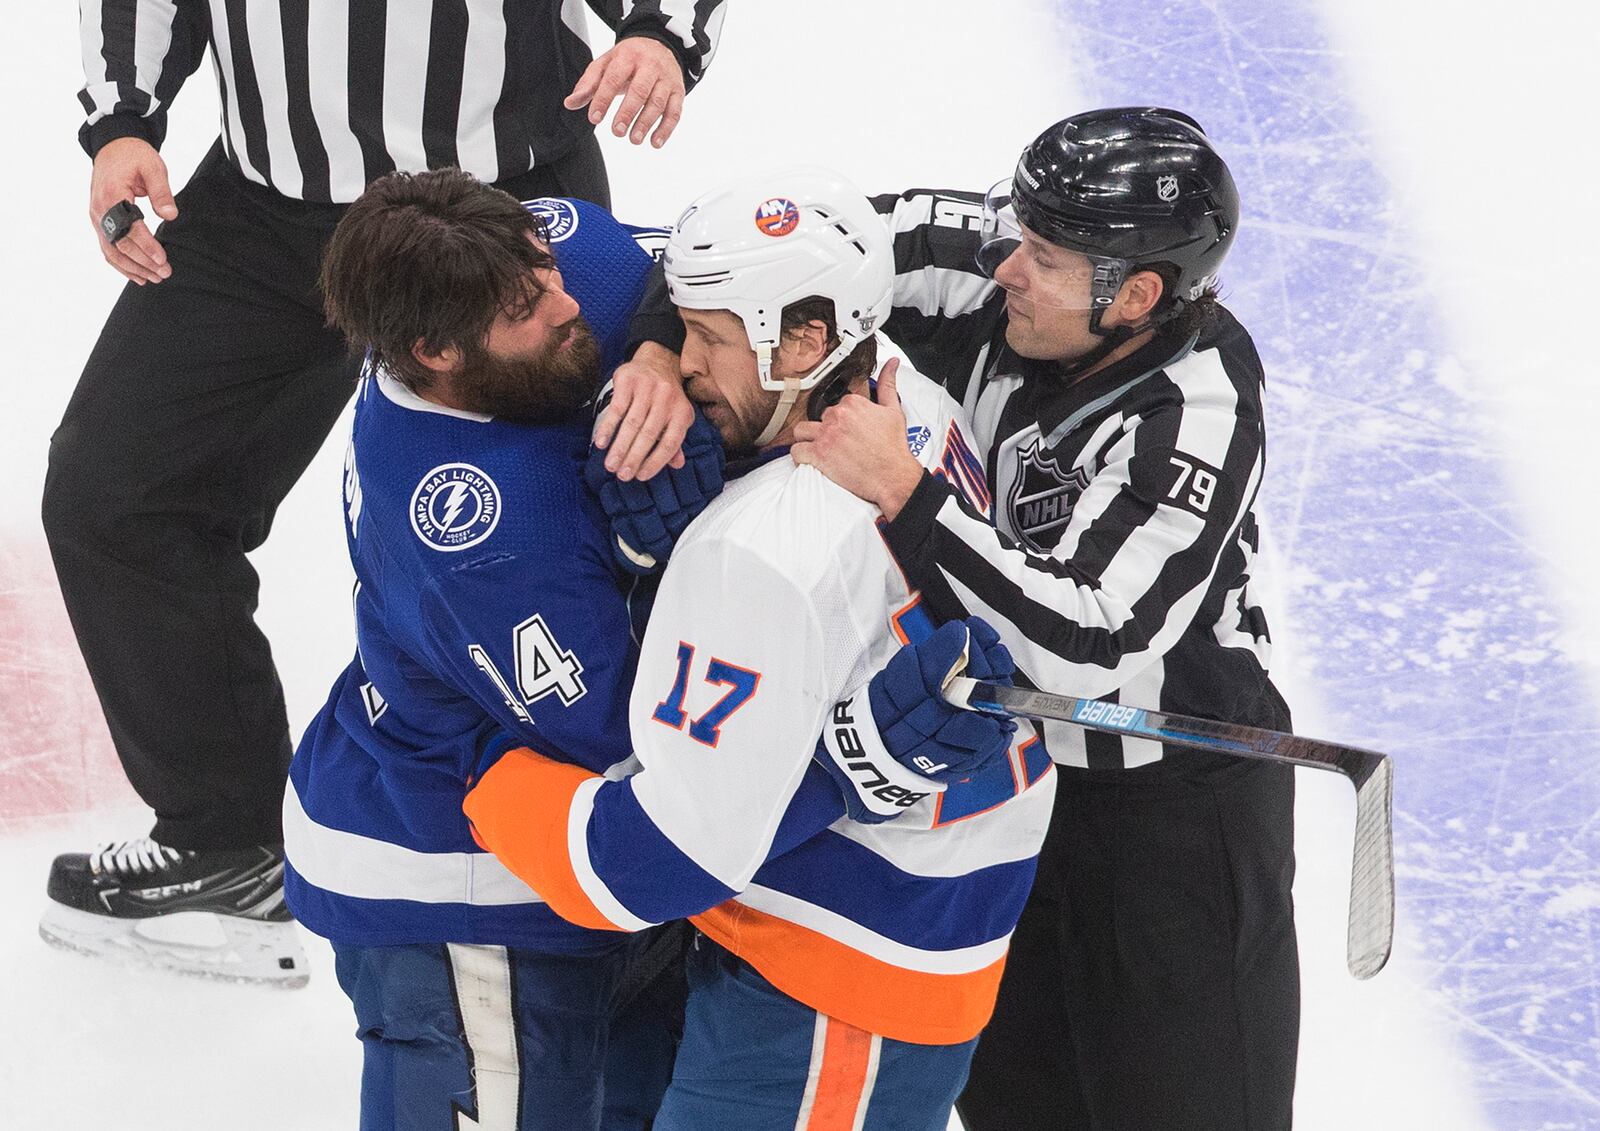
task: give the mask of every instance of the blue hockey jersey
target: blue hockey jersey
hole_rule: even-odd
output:
[[[615,937],[573,926],[551,912],[530,888],[474,842],[461,803],[480,763],[506,747],[523,745],[602,774],[630,756],[627,704],[635,664],[626,605],[613,573],[604,517],[580,481],[590,422],[586,415],[561,426],[523,426],[432,405],[380,371],[365,373],[358,393],[344,484],[348,547],[358,580],[355,596],[357,653],[300,742],[285,798],[286,894],[292,911],[310,929],[333,940],[362,946],[455,940],[578,952]],[[599,339],[606,368],[619,362],[628,319],[643,289],[661,231],[622,226],[602,209],[581,202],[545,200],[528,205],[542,219],[565,284]]]

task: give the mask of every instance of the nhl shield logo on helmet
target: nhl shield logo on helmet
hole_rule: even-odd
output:
[[[1179,192],[1178,178],[1173,175],[1162,175],[1157,178],[1157,195],[1161,201],[1169,203],[1177,199]]]
[[[781,197],[773,197],[762,203],[757,209],[754,217],[756,226],[763,234],[774,237],[787,236],[799,226],[800,212],[797,205],[791,200]]]
[[[554,244],[564,241],[577,231],[579,224],[578,210],[568,200],[546,197],[524,202],[524,207],[539,220],[548,242]]]
[[[410,509],[411,524],[418,537],[431,548],[444,552],[460,551],[482,542],[495,530],[501,513],[501,497],[495,482],[476,466],[463,463],[451,463],[434,468],[425,475],[413,493]]]

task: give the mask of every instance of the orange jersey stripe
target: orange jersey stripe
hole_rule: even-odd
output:
[[[820,1065],[813,1066],[818,1079],[809,1116],[797,1131],[854,1131],[862,1103],[872,1058],[873,1034],[834,1017],[823,1019],[825,1031]]]
[[[975,1037],[991,1017],[1005,959],[967,974],[933,974],[910,970],[876,959],[818,932],[731,900],[690,918],[705,934],[752,965],[779,990],[819,1012],[889,1038],[919,1044],[956,1044]]]
[[[574,795],[582,784],[599,776],[577,766],[551,760],[525,747],[508,751],[469,792],[463,805],[477,840],[545,900],[554,911],[576,925],[593,929],[626,930],[606,918],[580,887],[568,850],[568,819]]]

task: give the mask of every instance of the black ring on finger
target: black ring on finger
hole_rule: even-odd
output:
[[[133,226],[142,219],[144,214],[131,200],[123,200],[114,205],[103,214],[99,222],[101,230],[109,244],[114,245],[129,234]]]

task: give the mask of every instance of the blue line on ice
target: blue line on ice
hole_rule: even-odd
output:
[[[1428,290],[1426,265],[1408,257],[1407,237],[1313,6],[1294,0],[1265,7],[1242,0],[1170,0],[1156,8],[1108,0],[1056,0],[1083,56],[1084,87],[1097,105],[1168,103],[1194,113],[1228,155],[1245,203],[1245,221],[1224,275],[1225,299],[1255,335],[1269,374],[1269,466],[1263,493],[1267,536],[1286,565],[1297,645],[1323,698],[1329,735],[1396,754],[1401,945],[1447,1005],[1476,1070],[1480,1102],[1495,1128],[1557,1130],[1600,1126],[1600,1016],[1595,929],[1600,902],[1600,759],[1595,759],[1597,717],[1584,680],[1560,650],[1560,625],[1501,472],[1480,441],[1483,431]]]

